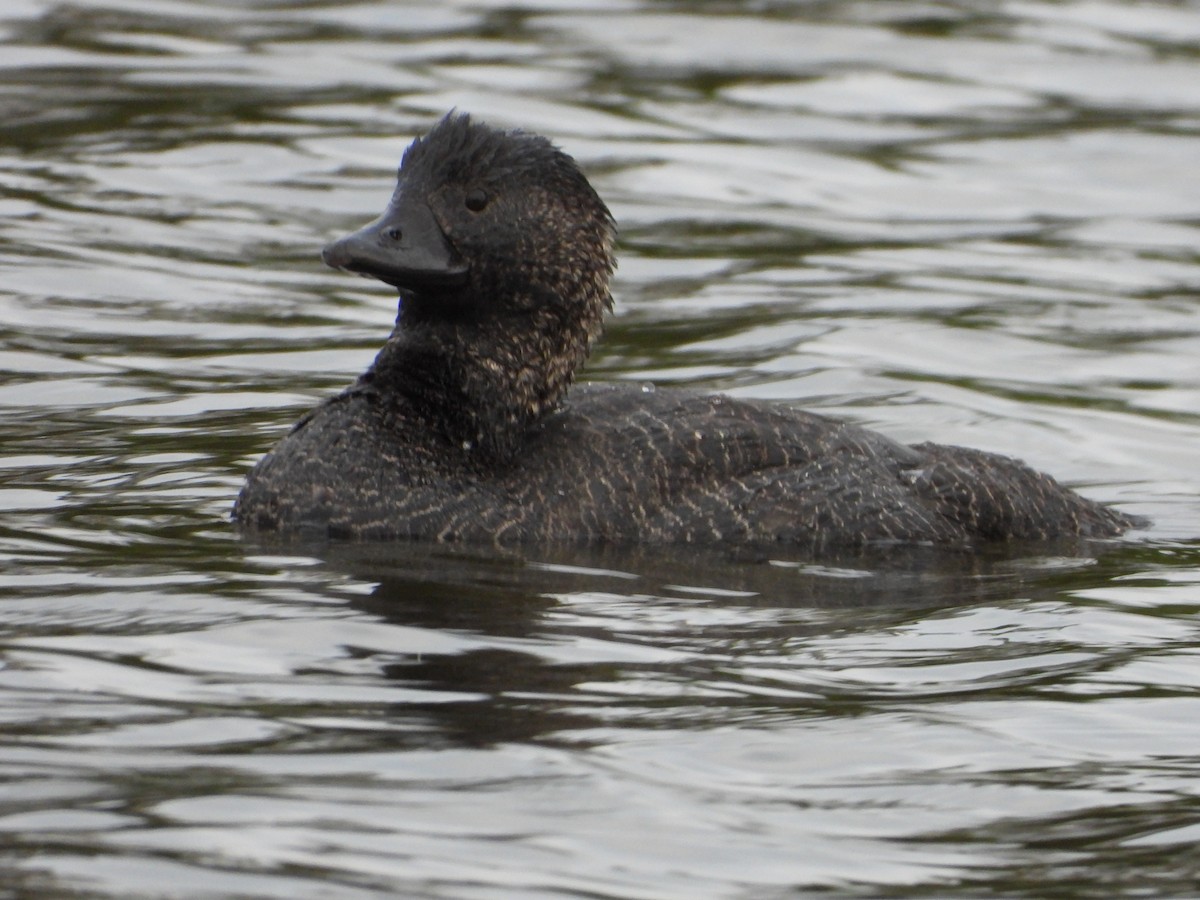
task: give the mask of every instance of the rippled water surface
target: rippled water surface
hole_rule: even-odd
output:
[[[772,897],[834,894],[890,897],[1195,895],[1200,885],[1200,14],[1196,3],[1077,2],[325,3],[10,0],[0,7],[0,889],[2,897]],[[1087,493],[1155,521],[1126,541],[1093,548],[1017,548],[980,558],[810,562],[702,554],[244,545],[227,514],[246,470],[302,411],[361,372],[390,327],[396,303],[381,287],[322,268],[318,247],[381,209],[405,143],[455,105],[494,123],[545,132],[581,161],[622,225],[616,315],[586,377],[698,386],[801,404],[914,440],[935,439],[1017,454]]]

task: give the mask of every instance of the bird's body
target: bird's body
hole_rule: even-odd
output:
[[[570,401],[531,430],[521,452],[500,465],[467,441],[451,444],[372,390],[356,387],[317,408],[261,465],[241,504],[256,511],[246,525],[339,537],[495,542],[783,543],[816,553],[863,546],[920,543],[966,546],[977,540],[1112,535],[1121,521],[1114,512],[1082,498],[1015,460],[964,448],[934,445],[906,446],[857,426],[772,404],[679,390],[650,391],[627,385],[587,385],[573,390]],[[393,439],[414,432],[426,440]]]

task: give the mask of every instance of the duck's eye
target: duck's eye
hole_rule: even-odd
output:
[[[473,212],[480,212],[485,208],[488,202],[489,198],[485,191],[481,189],[475,189],[466,194],[465,199],[465,204],[468,209]]]

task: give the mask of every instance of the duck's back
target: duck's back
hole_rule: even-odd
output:
[[[859,427],[768,404],[689,392],[612,385],[576,387],[562,408],[535,426],[513,458],[501,462],[470,445],[448,441],[421,427],[393,397],[355,388],[314,411],[256,468],[239,500],[237,517],[250,528],[354,537],[492,541],[779,543],[816,551],[895,543],[968,544],[972,541],[1115,535],[1131,524],[1120,514],[1086,500],[1015,460],[973,450],[929,444],[907,447]]]

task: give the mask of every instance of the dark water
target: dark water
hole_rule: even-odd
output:
[[[1200,892],[1200,87],[1200,7],[1187,2],[533,3],[215,3],[136,0],[66,4],[8,0],[0,10],[0,897],[379,897],[1188,896]],[[588,377],[687,384],[801,403],[912,440],[956,442],[1017,454],[1091,495],[1153,518],[1155,527],[1111,547],[1014,549],[1007,557],[827,562],[706,555],[243,546],[230,529],[227,510],[247,469],[300,412],[362,370],[392,323],[395,301],[377,286],[321,268],[319,245],[380,210],[404,144],[450,107],[549,134],[583,163],[623,227],[616,315]]]

